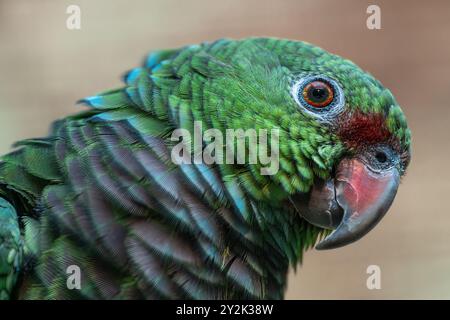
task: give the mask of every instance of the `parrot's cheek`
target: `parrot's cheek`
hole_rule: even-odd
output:
[[[371,170],[367,165],[357,158],[352,159],[343,159],[337,168],[334,180],[335,194],[335,200],[337,204],[343,211],[343,215],[341,220],[336,229],[327,237],[316,246],[316,249],[330,249],[343,246],[358,240],[370,231],[379,222],[389,209],[395,197],[400,181],[400,176],[398,170],[394,167],[378,172]]]

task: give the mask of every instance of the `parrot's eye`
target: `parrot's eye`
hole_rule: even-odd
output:
[[[318,81],[313,81],[309,83],[304,87],[302,92],[303,98],[307,103],[313,107],[318,108],[325,108],[333,101],[334,93],[332,86],[325,82],[320,80],[316,80]]]
[[[333,115],[339,112],[342,108],[344,104],[344,98],[342,90],[336,81],[324,76],[308,76],[297,81],[292,88],[292,94],[296,102],[302,107],[306,109],[306,110],[315,114],[325,115]]]

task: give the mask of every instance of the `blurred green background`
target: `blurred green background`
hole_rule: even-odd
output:
[[[175,47],[223,37],[273,36],[307,41],[350,59],[373,74],[393,92],[407,115],[413,134],[413,159],[409,171],[400,188],[396,201],[388,214],[374,230],[355,244],[332,251],[319,252],[312,250],[306,254],[303,265],[291,274],[287,295],[288,299],[314,299],[318,298],[369,299],[450,298],[450,212],[447,202],[450,198],[449,148],[450,128],[450,1],[278,0],[229,0],[225,1],[197,0],[184,1],[164,0],[151,1],[63,0],[0,0],[0,154],[8,151],[11,143],[19,139],[45,135],[52,120],[77,111],[82,107],[73,104],[78,99],[112,87],[120,86],[120,75],[140,63],[147,52],[159,48]],[[66,28],[66,7],[72,4],[81,6],[81,30],[71,31]],[[380,5],[381,10],[382,30],[368,30],[366,26],[368,4]],[[366,268],[373,264],[380,266],[382,289],[369,291],[366,286]]]

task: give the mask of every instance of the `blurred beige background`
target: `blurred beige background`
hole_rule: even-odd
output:
[[[51,120],[80,110],[73,103],[80,98],[120,84],[119,76],[125,71],[139,64],[146,53],[157,48],[175,47],[223,37],[274,36],[308,41],[352,60],[373,74],[393,91],[408,117],[413,134],[413,160],[393,207],[377,228],[357,243],[334,251],[319,252],[312,250],[306,254],[303,265],[290,278],[287,299],[341,298],[346,299],[399,299],[422,298],[450,299],[450,211],[448,207],[450,196],[449,148],[450,126],[450,1],[442,1],[280,0],[229,0],[225,1],[197,0],[188,1],[160,0],[156,1],[0,0],[0,153],[6,152],[13,140],[44,135]],[[66,30],[66,7],[71,4],[80,5],[82,12],[82,29],[77,31]],[[382,30],[366,29],[366,8],[370,3],[381,6]],[[373,264],[381,267],[382,290],[367,290],[366,285],[366,268]]]

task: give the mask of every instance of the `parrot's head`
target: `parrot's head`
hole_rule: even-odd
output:
[[[209,105],[220,106],[210,114],[211,121],[224,128],[245,129],[279,129],[279,169],[274,175],[261,175],[258,169],[263,165],[257,164],[242,172],[242,183],[250,194],[260,201],[282,203],[288,210],[294,210],[311,224],[327,229],[335,229],[315,248],[324,249],[339,247],[360,239],[376,225],[391,206],[401,179],[410,161],[410,134],[404,114],[390,91],[370,75],[351,62],[307,43],[287,40],[267,39],[249,39],[229,48],[227,52],[210,50],[208,61],[208,70],[217,70],[213,80],[204,90],[209,92]]]

